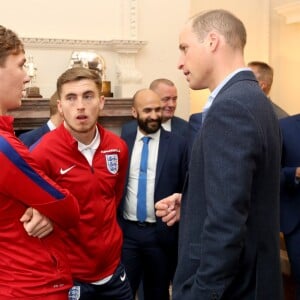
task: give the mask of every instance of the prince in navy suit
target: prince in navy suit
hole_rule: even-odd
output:
[[[284,234],[287,250],[291,265],[292,272],[297,284],[297,299],[300,299],[300,114],[289,117],[280,120],[280,126],[282,131],[283,139],[282,167],[281,176],[281,205],[280,209],[281,223],[281,230]]]
[[[122,136],[128,147],[130,155],[130,165],[124,198],[120,207],[120,221],[124,236],[124,241],[122,257],[131,286],[135,295],[142,278],[144,289],[144,300],[169,300],[169,285],[175,270],[177,259],[177,227],[169,227],[159,219],[155,217],[154,204],[159,200],[174,193],[178,193],[182,190],[187,168],[187,147],[186,140],[182,137],[164,130],[161,126],[161,107],[159,95],[150,90],[145,89],[138,92],[134,97],[133,112],[138,124],[134,131],[122,132]],[[143,137],[149,137],[149,151],[147,171],[147,183],[146,202],[147,206],[145,219],[140,219],[138,212],[139,200],[139,177],[140,163],[143,159]]]
[[[176,194],[156,204],[157,214],[171,225],[170,221],[175,218],[180,219],[178,263],[173,283],[173,300],[267,300],[282,300],[282,288],[279,249],[279,202],[281,139],[279,124],[270,102],[260,88],[251,70],[245,67],[243,52],[246,41],[246,31],[242,22],[230,12],[220,9],[202,12],[189,20],[180,34],[180,55],[178,68],[183,71],[191,88],[197,90],[209,88],[211,93],[203,111],[201,129],[194,142],[187,179],[182,196]],[[179,203],[181,203],[181,213],[179,216]]]

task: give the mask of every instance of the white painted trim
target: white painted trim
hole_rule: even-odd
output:
[[[286,20],[286,24],[299,23],[300,21],[300,1],[294,1],[283,5],[281,5],[273,9],[278,13],[278,14],[284,16]]]
[[[137,53],[141,48],[147,44],[147,41],[129,40],[85,40],[65,39],[41,38],[23,37],[22,40],[26,48],[52,49],[86,49],[86,50],[90,49],[97,50],[101,49],[106,50],[113,50],[122,49],[122,51],[132,53]]]

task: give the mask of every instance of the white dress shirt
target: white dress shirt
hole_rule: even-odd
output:
[[[243,68],[240,68],[229,74],[211,93],[203,109],[202,118],[202,123],[203,123],[207,113],[209,109],[212,105],[214,100],[220,91],[234,76],[240,72],[245,71],[251,71],[251,69],[247,67]]]
[[[47,125],[50,130],[51,131],[55,129],[56,129],[56,127],[50,118],[47,122]]]
[[[172,128],[171,127],[171,119],[168,119],[166,122],[162,123],[162,126],[164,130],[171,132]]]
[[[100,144],[100,136],[97,126],[96,128],[96,134],[92,142],[88,145],[86,145],[78,141],[78,150],[84,155],[88,162],[91,167],[94,155],[96,151]]]
[[[130,165],[128,182],[125,200],[123,216],[125,220],[137,221],[137,203],[138,183],[140,168],[141,156],[143,145],[142,139],[144,136],[138,129],[136,138],[132,152]],[[156,222],[155,212],[154,205],[154,200],[155,182],[157,161],[159,144],[160,136],[160,130],[155,133],[147,135],[151,138],[148,145],[149,149],[148,154],[147,177],[147,195],[146,197],[147,217],[145,221],[152,223]]]

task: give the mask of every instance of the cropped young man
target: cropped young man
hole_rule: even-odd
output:
[[[131,300],[132,296],[128,280],[124,269],[120,262],[122,242],[122,234],[116,219],[117,207],[122,197],[128,164],[128,152],[126,144],[117,136],[101,127],[97,122],[100,112],[104,105],[104,99],[101,95],[101,80],[95,72],[84,68],[74,68],[68,70],[60,76],[57,83],[58,101],[58,108],[64,119],[64,123],[60,127],[44,136],[33,150],[33,155],[48,175],[60,185],[69,189],[78,198],[80,209],[80,221],[78,226],[62,233],[67,247],[74,281],[74,286],[70,293],[70,299],[98,299]]]
[[[79,217],[79,213],[77,201],[67,190],[63,190],[42,173],[26,148],[15,136],[12,125],[13,118],[6,115],[8,110],[19,107],[21,103],[22,92],[29,79],[24,69],[25,58],[23,45],[15,33],[0,25],[0,161],[1,168],[0,177],[0,295],[1,300],[15,299],[30,300],[66,300],[68,296],[68,291],[72,284],[72,279],[63,244],[56,227],[52,233],[53,227],[49,217],[56,225],[64,230],[77,224]]]

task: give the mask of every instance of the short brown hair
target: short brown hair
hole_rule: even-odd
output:
[[[264,62],[258,61],[252,61],[248,63],[249,68],[250,67],[256,67],[257,69],[256,75],[257,77],[257,81],[264,81],[266,85],[265,92],[268,94],[271,88],[273,81],[273,69],[271,66]]]
[[[171,80],[164,78],[160,78],[153,80],[150,85],[149,88],[152,90],[156,90],[157,88],[160,84],[164,84],[170,86],[175,86],[175,85]]]
[[[9,55],[16,55],[22,52],[24,53],[24,47],[22,42],[19,38],[12,30],[8,29],[1,25],[0,26],[0,67],[4,67],[5,66],[6,60]]]
[[[58,103],[57,105],[58,95],[56,91],[51,97],[49,101],[50,116],[51,116],[55,115],[58,111]]]
[[[228,45],[230,45],[234,49],[239,49],[243,50],[246,44],[247,35],[245,27],[243,23],[234,15],[228,11],[221,9],[216,9],[202,12],[191,18],[191,22],[193,30],[198,36],[200,40],[203,40],[210,31],[214,30],[218,31],[222,35],[223,35]]]
[[[100,77],[98,73],[92,70],[82,67],[75,67],[70,69],[66,71],[58,78],[57,83],[57,90],[58,98],[59,96],[60,98],[63,85],[67,83],[76,81],[85,80],[85,79],[93,81],[95,83],[100,95],[101,95],[102,87],[102,82]]]

